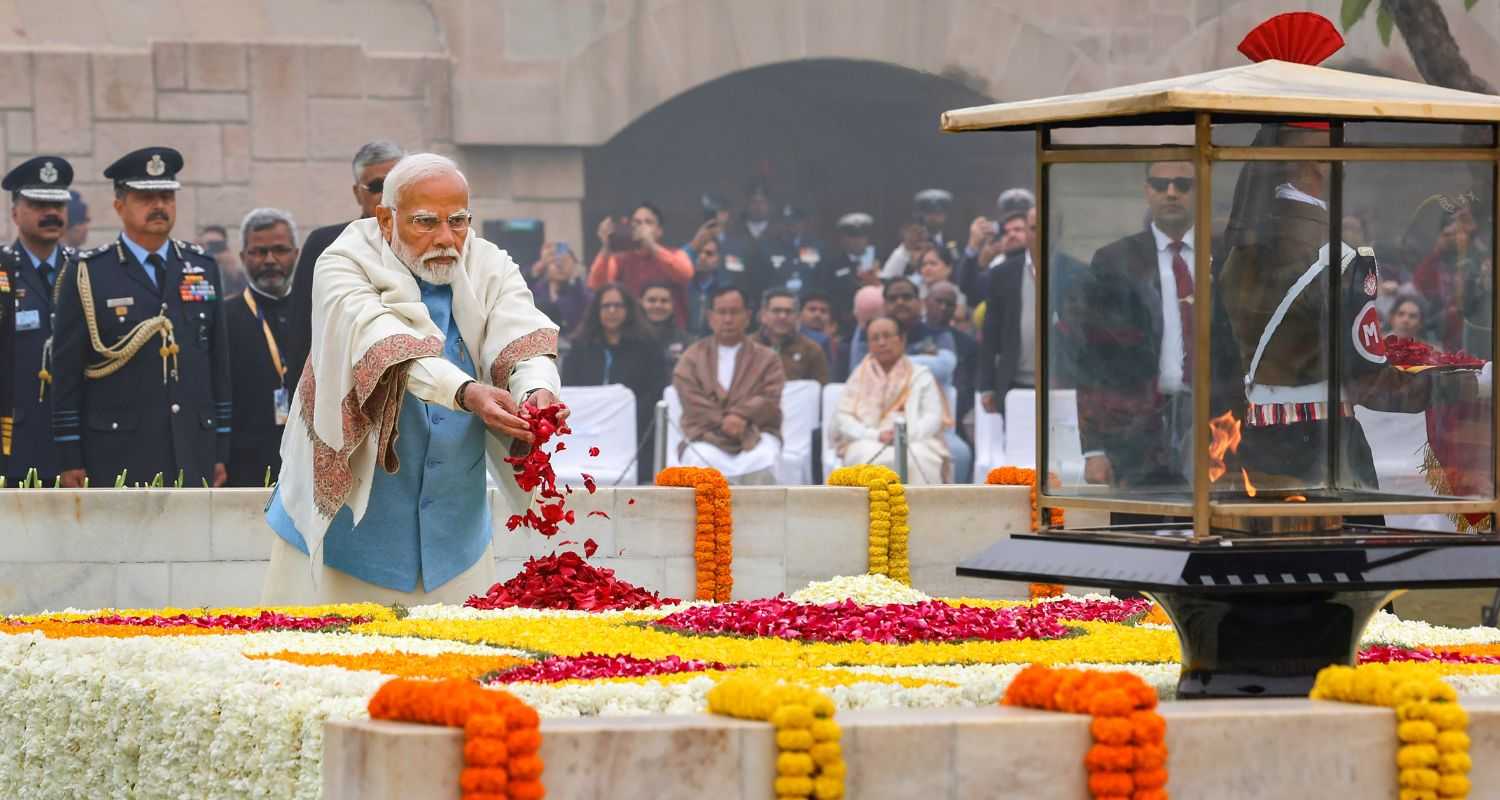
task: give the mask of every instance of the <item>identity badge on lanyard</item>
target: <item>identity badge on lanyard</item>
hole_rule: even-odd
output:
[[[282,360],[277,343],[270,327],[253,296],[252,291],[247,290],[242,295],[247,306],[261,323],[269,354],[281,384],[273,391],[273,414],[276,426],[285,426],[289,420],[291,395],[285,385],[286,368]]]

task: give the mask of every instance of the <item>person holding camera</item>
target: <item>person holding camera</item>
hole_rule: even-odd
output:
[[[543,245],[541,258],[532,266],[528,282],[533,293],[535,305],[564,331],[571,332],[578,326],[592,297],[581,276],[577,257],[565,242],[550,242]]]
[[[641,202],[627,219],[604,218],[597,227],[601,248],[590,268],[587,283],[588,288],[595,291],[610,283],[621,283],[633,296],[640,296],[647,283],[664,282],[672,287],[675,323],[679,328],[685,326],[687,305],[684,288],[694,275],[693,263],[683,251],[662,245],[662,215],[658,208],[649,202]]]

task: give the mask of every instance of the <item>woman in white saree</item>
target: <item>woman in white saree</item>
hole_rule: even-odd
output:
[[[951,481],[951,456],[942,434],[954,424],[945,395],[930,371],[906,357],[904,335],[895,321],[885,316],[870,321],[865,331],[870,353],[857,365],[844,387],[834,419],[833,441],[843,464],[875,464],[895,468],[894,423],[904,417],[908,434],[908,484],[937,484]]]

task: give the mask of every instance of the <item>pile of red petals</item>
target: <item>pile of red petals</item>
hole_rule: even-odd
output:
[[[1071,621],[1123,623],[1149,613],[1152,601],[1142,598],[1109,600],[1076,600],[1072,599],[1050,600],[1035,605],[1060,619]]]
[[[547,682],[652,676],[694,672],[727,670],[727,666],[722,663],[683,659],[675,655],[656,660],[636,658],[628,655],[616,655],[610,656],[586,653],[578,656],[555,657],[534,663],[515,667],[501,673],[488,681],[490,685],[520,682]]]
[[[320,631],[369,622],[370,618],[365,616],[351,617],[334,616],[314,617],[303,617],[291,616],[270,611],[263,611],[256,616],[234,615],[186,615],[137,617],[113,615],[74,620],[81,624],[122,625],[164,628],[179,627],[189,627],[256,632],[278,630],[303,631]]]
[[[525,407],[533,439],[526,454],[504,458],[512,466],[517,483],[521,490],[529,493],[541,486],[538,502],[541,511],[528,507],[523,513],[510,516],[506,523],[507,530],[513,531],[519,527],[531,528],[545,536],[556,535],[562,523],[572,524],[576,521],[574,512],[565,508],[565,495],[557,489],[555,472],[550,462],[551,454],[542,448],[554,437],[571,433],[565,421],[558,419],[564,405],[554,404],[541,409],[528,403]],[[563,443],[559,442],[556,449],[563,449]]]
[[[1391,334],[1384,339],[1384,346],[1387,357],[1393,365],[1406,367],[1421,366],[1453,366],[1469,368],[1483,368],[1485,361],[1461,350],[1450,353],[1440,351],[1425,343]]]
[[[678,599],[668,598],[616,578],[613,570],[589,565],[575,552],[569,551],[528,560],[520,573],[505,583],[497,583],[483,596],[470,596],[464,606],[479,609],[523,608],[604,611],[656,608],[679,603]]]
[[[1466,653],[1437,651],[1424,647],[1410,648],[1385,645],[1375,645],[1360,650],[1358,663],[1382,663],[1405,662],[1469,664],[1500,664],[1500,657]]]
[[[780,597],[776,598],[695,607],[664,617],[655,624],[662,628],[683,633],[771,637],[820,642],[858,642],[895,644],[973,640],[1000,641],[1062,638],[1070,633],[1063,621],[1069,619],[1104,619],[1108,614],[1101,609],[1072,609],[1071,613],[1083,613],[1082,617],[1070,617],[1067,609],[1050,609],[1051,603],[1003,608],[956,606],[935,600],[911,604],[863,605],[848,601],[824,604],[802,604]]]

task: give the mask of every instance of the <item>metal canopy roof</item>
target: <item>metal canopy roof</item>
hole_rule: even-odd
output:
[[[1466,123],[1500,123],[1500,97],[1443,88],[1420,83],[1275,60],[1270,60],[1231,68],[1091,92],[952,110],[941,115],[941,127],[946,131],[1034,129],[1037,125],[1099,120],[1101,124],[1161,124],[1162,116],[1198,112],[1328,118],[1373,119]]]

